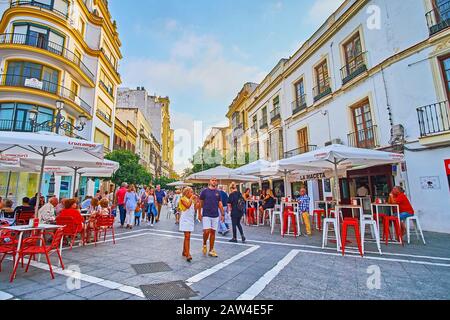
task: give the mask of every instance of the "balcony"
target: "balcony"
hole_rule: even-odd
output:
[[[46,92],[65,99],[71,102],[82,109],[91,116],[92,114],[92,107],[78,96],[77,94],[66,88],[55,83],[45,80],[25,77],[13,74],[0,74],[0,87],[19,87],[26,88],[30,90],[36,90]]]
[[[450,139],[450,105],[448,101],[438,103],[418,108],[417,110],[422,144],[427,145],[438,144],[441,142],[449,141],[447,140]]]
[[[359,131],[348,134],[348,144],[350,147],[366,149],[374,149],[379,147],[378,136],[378,130],[377,126],[372,126]]]
[[[108,87],[101,79],[99,82],[99,84],[108,94],[113,100],[114,98],[114,94],[113,89],[112,87]]]
[[[107,124],[112,124],[112,122],[111,115],[106,114],[106,113],[101,110],[97,110],[96,113],[97,116],[104,121],[106,121]]]
[[[348,61],[347,65],[342,68],[341,71],[341,76],[343,84],[344,85],[363,73],[367,71],[366,52],[358,54],[352,60]]]
[[[63,57],[78,66],[82,71],[92,82],[96,79],[94,75],[75,53],[65,48],[59,44],[49,41],[49,40],[30,35],[13,33],[9,33],[7,34],[0,34],[0,45],[21,45],[45,50],[49,52]]]
[[[51,130],[48,128],[38,128],[34,129],[30,121],[7,120],[3,119],[1,120],[0,121],[0,131],[6,131],[25,132],[42,131],[46,131],[50,132]]]
[[[445,29],[450,26],[450,0],[438,6],[434,7],[433,9],[426,14],[426,18],[429,30],[431,36]]]
[[[260,129],[262,130],[268,128],[268,121],[267,119],[263,119],[261,120],[260,121]]]
[[[270,112],[270,115],[271,123],[275,123],[274,122],[281,119],[280,108],[281,107],[277,106]]]
[[[306,153],[317,150],[319,146],[315,145],[306,145],[304,146],[300,146],[302,147],[286,152],[285,151],[284,157],[285,159],[289,158]]]
[[[316,102],[329,95],[332,93],[331,84],[331,80],[332,79],[328,78],[327,79],[321,82],[315,87],[313,89],[314,102]]]
[[[292,107],[293,115],[297,114],[298,113],[307,109],[306,95],[303,95],[299,97],[294,101],[292,103]]]
[[[32,0],[21,0],[17,1],[12,1],[9,8],[25,6],[29,6],[34,7],[42,11],[43,10],[50,11],[54,13],[60,17],[66,20],[67,20],[69,15],[68,13],[68,9],[67,7],[67,12],[60,11],[57,9],[52,5],[47,4]]]
[[[105,49],[103,48],[101,48],[102,53],[103,51],[104,56],[106,59],[106,60],[112,69],[115,71],[116,75],[120,77],[120,73],[118,71],[117,66],[113,63],[111,59],[106,53]]]
[[[252,126],[251,129],[251,133],[252,137],[254,137],[258,135],[258,126],[256,121]]]

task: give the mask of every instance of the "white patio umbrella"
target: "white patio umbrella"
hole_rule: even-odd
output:
[[[213,177],[218,179],[221,183],[236,182],[258,182],[259,178],[255,176],[247,175],[239,175],[234,172],[234,170],[223,166],[218,167],[194,174],[188,177],[186,181],[196,183],[207,183]]]
[[[282,169],[300,170],[309,169],[319,169],[323,171],[333,171],[335,182],[335,191],[337,196],[337,200],[340,200],[339,181],[339,171],[353,169],[360,167],[376,166],[380,165],[400,163],[404,160],[404,156],[400,154],[378,151],[374,150],[354,148],[342,145],[332,145],[327,147],[287,159],[279,161],[276,166]]]
[[[184,182],[185,181],[178,181],[171,183],[167,184],[167,186],[172,187],[185,187],[192,186],[192,184]]]
[[[0,136],[0,154],[2,158],[21,159],[36,159],[40,160],[40,171],[38,183],[38,194],[41,194],[42,183],[46,162],[49,159],[65,161],[66,164],[70,164],[75,161],[103,161],[103,145],[101,144],[71,138],[50,133],[32,133],[10,132],[3,132]],[[38,203],[35,209],[36,217],[38,210]]]
[[[47,173],[52,173],[56,176],[73,176],[73,195],[76,193],[77,176],[84,177],[82,176],[95,177],[102,177],[109,178],[120,168],[120,164],[116,162],[108,160],[102,160],[95,158],[96,159],[77,160],[71,161],[69,164],[67,161],[55,159],[47,159],[44,171]],[[39,159],[21,159],[20,162],[22,167],[28,167],[32,168],[39,165]]]

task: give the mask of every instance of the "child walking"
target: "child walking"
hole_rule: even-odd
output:
[[[193,188],[188,187],[183,190],[183,197],[180,199],[179,204],[180,217],[179,226],[179,230],[184,233],[183,257],[185,257],[188,263],[192,261],[192,257],[190,253],[190,241],[191,233],[194,232],[195,224],[195,208],[197,204],[197,200],[193,192]]]
[[[140,226],[140,223],[142,215],[142,208],[141,206],[137,206],[135,210],[135,215],[134,213],[135,219],[135,226]]]

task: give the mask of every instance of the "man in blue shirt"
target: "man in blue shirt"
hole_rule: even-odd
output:
[[[207,246],[208,239],[210,241],[210,245],[209,256],[214,257],[218,257],[218,256],[214,248],[216,233],[218,229],[220,213],[222,214],[222,221],[224,221],[224,207],[222,203],[221,196],[220,192],[217,189],[217,178],[212,178],[207,189],[203,190],[200,195],[201,207],[203,211],[199,218],[203,223],[203,228],[204,232],[203,237],[203,254],[206,255],[208,251]]]
[[[306,188],[302,188],[300,191],[300,195],[297,199],[297,200],[299,204],[299,211],[302,215],[305,225],[308,237],[309,235],[310,237],[312,233],[311,229],[310,216],[310,198],[307,194]]]
[[[156,208],[157,206],[157,214],[156,223],[158,223],[160,219],[161,210],[164,200],[166,196],[165,192],[162,190],[160,185],[157,185],[156,189],[155,194],[157,201]]]

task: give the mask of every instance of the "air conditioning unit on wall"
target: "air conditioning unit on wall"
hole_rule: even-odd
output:
[[[331,145],[336,144],[344,145],[343,141],[340,139],[334,139],[334,140],[326,142],[325,145],[326,147]]]

